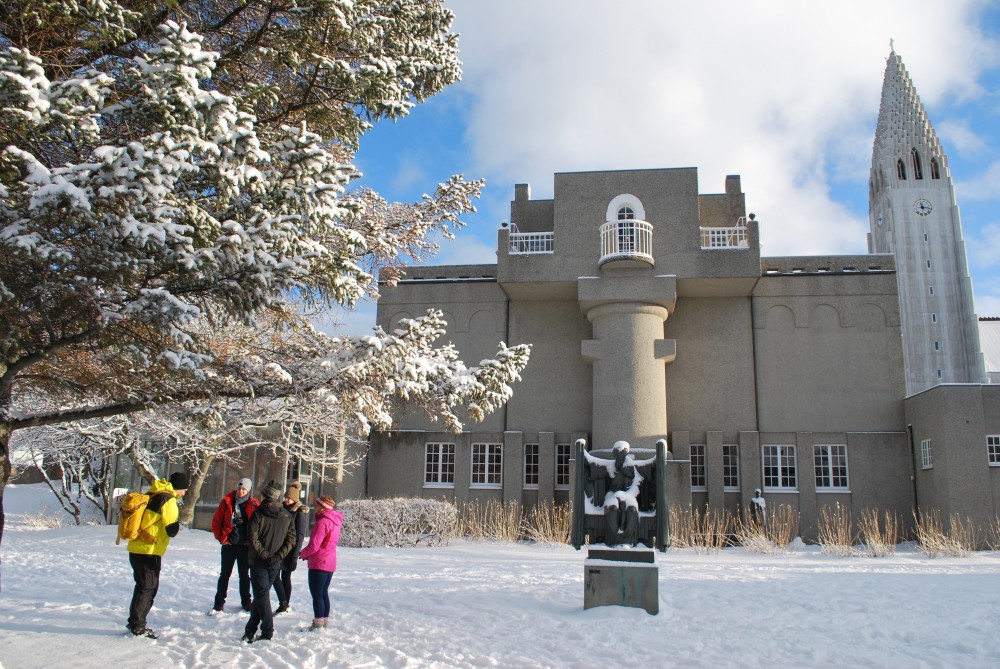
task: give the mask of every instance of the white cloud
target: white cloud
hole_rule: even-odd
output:
[[[578,170],[698,166],[702,192],[721,192],[726,174],[741,174],[749,205],[761,219],[765,255],[864,252],[867,224],[831,194],[830,180],[852,183],[864,199],[884,65],[892,36],[926,103],[977,94],[977,73],[996,58],[997,44],[982,37],[975,14],[983,5],[973,0],[945,3],[902,0],[816,4],[793,1],[684,3],[639,0],[611,5],[593,0],[564,3],[512,0],[502,3],[455,0],[456,27],[462,33],[463,91],[472,98],[466,139],[474,156],[468,173],[485,174],[493,184],[531,183],[534,197],[551,197],[552,173]],[[954,121],[943,126],[959,133],[961,125]],[[934,26],[935,40],[927,40],[927,26]]]
[[[956,196],[960,202],[966,200],[974,201],[983,200],[991,200],[1000,198],[1000,161],[996,161],[988,166],[986,170],[971,180],[956,183]]]
[[[986,141],[971,128],[967,120],[963,119],[945,119],[935,125],[935,130],[943,145],[949,147],[949,151],[969,155],[979,154],[987,148]]]

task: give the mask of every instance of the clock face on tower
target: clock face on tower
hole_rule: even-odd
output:
[[[914,204],[914,209],[917,214],[921,216],[926,216],[931,213],[933,208],[931,203],[927,200],[923,198],[917,200]]]

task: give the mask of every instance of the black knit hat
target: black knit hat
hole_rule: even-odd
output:
[[[280,498],[282,493],[280,488],[272,479],[264,488],[261,493],[264,500],[271,501],[276,501]]]
[[[188,489],[189,485],[189,478],[184,472],[176,472],[171,474],[168,480],[175,491],[184,490]]]

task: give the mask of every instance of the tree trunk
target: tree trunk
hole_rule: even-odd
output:
[[[193,520],[196,505],[200,497],[203,483],[212,464],[216,456],[212,455],[203,455],[201,459],[198,468],[193,471],[191,480],[188,491],[185,495],[183,508],[180,519],[181,524],[190,527]]]
[[[9,422],[0,422],[0,544],[2,544],[3,535],[5,524],[5,514],[3,502],[3,497],[6,486],[11,474],[12,467],[10,460],[9,442],[12,430]],[[2,570],[0,570],[0,591],[2,591]]]

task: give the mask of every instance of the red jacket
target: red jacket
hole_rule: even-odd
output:
[[[226,540],[233,528],[232,519],[236,495],[235,490],[222,498],[213,516],[212,523],[212,530],[215,537],[221,544],[226,544]],[[252,497],[248,501],[245,506],[246,517],[243,522],[247,523],[260,504],[258,500]]]

